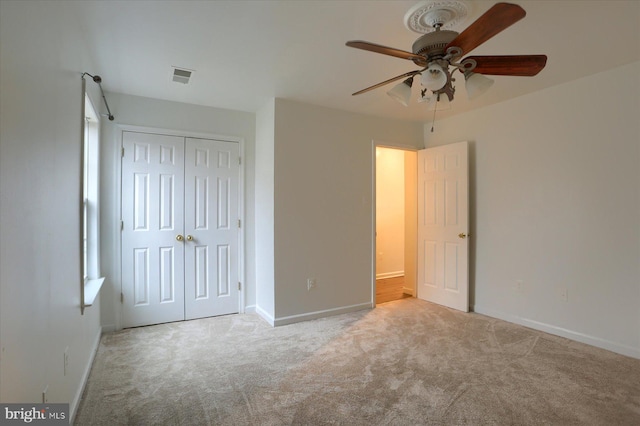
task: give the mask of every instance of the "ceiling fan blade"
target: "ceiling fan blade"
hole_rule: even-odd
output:
[[[426,59],[422,56],[418,55],[405,51],[377,44],[359,40],[354,40],[346,42],[346,46],[352,47],[377,53],[379,53],[404,59],[424,61]]]
[[[506,55],[504,56],[471,56],[464,59],[463,62],[470,59],[475,60],[478,65],[471,71],[479,74],[496,75],[521,76],[535,76],[545,67],[547,60],[547,55]]]
[[[420,72],[418,71],[412,71],[406,73],[387,80],[359,91],[352,94],[352,96],[358,95],[369,91],[385,85],[395,81],[406,77],[410,77],[414,76]]]
[[[448,44],[445,50],[451,47],[459,47],[463,53],[468,53],[492,37],[496,35],[516,22],[525,17],[526,13],[524,9],[518,5],[506,3],[497,3],[492,7]]]

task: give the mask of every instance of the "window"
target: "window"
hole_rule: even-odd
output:
[[[91,306],[104,280],[100,275],[99,230],[99,124],[99,118],[88,95],[84,93],[83,155],[82,196],[82,265],[83,285],[82,289],[83,307]]]

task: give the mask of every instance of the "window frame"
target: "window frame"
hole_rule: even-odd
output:
[[[83,77],[82,122],[81,161],[80,215],[81,221],[80,225],[81,281],[81,313],[84,314],[84,308],[92,305],[105,279],[100,276],[100,254],[99,179],[100,172],[99,168],[100,160],[100,121],[99,116],[86,90],[86,82]]]

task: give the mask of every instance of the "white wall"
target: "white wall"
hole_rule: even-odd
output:
[[[258,111],[256,119],[255,202],[256,206],[255,213],[256,242],[255,240],[256,291],[257,311],[273,325],[275,314],[275,284],[274,261],[274,217],[275,209],[274,189],[275,117],[275,99],[271,99],[265,106]]]
[[[275,99],[274,257],[275,261],[275,323],[280,324],[369,306],[373,303],[371,290],[374,277],[372,254],[373,230],[373,140],[385,141],[387,145],[417,147],[423,146],[422,124],[383,119],[300,103],[282,99]],[[307,292],[307,278],[317,278],[317,288]]]
[[[0,7],[0,354],[0,400],[5,403],[42,403],[42,393],[47,385],[49,403],[70,403],[72,412],[76,407],[84,381],[100,336],[100,306],[87,308],[83,317],[80,310],[81,262],[80,240],[81,130],[81,75],[83,71],[100,73],[92,67],[92,52],[84,45],[79,19],[72,4],[53,2],[1,2]],[[97,86],[89,79],[86,84],[95,105],[100,105]],[[68,347],[68,373],[64,375],[64,350]]]
[[[434,133],[429,132],[430,124],[425,126],[425,140],[428,147],[465,140],[471,141],[471,224],[474,286],[476,311],[527,325],[640,358],[640,62],[632,64],[438,122]],[[559,293],[562,288],[568,289],[568,301],[561,300]],[[516,280],[523,280],[523,292],[514,290]]]
[[[121,137],[119,125],[128,125],[244,138],[245,151],[243,161],[245,172],[244,182],[245,190],[244,206],[245,210],[245,306],[255,306],[255,290],[254,201],[255,115],[251,113],[180,103],[114,93],[106,93],[110,108],[115,117],[114,121],[103,120],[101,209],[102,221],[102,271],[106,278],[102,294],[102,324],[107,329],[119,328],[120,324],[119,298],[121,287],[119,276],[119,195],[118,191]]]
[[[386,278],[404,275],[405,212],[405,191],[404,150],[376,147],[376,278]]]

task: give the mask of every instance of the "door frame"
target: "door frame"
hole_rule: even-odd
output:
[[[372,180],[371,192],[372,190],[371,216],[372,220],[371,225],[371,248],[372,246],[371,255],[371,307],[376,308],[376,257],[377,250],[376,227],[377,223],[376,212],[376,180],[377,166],[376,147],[415,152],[425,148],[419,148],[414,146],[394,143],[392,142],[374,139],[371,143]],[[417,296],[417,282],[412,284],[414,296]],[[415,238],[416,247],[417,245],[418,237],[416,233]]]
[[[246,225],[244,200],[245,190],[245,140],[241,137],[217,134],[168,129],[152,127],[116,124],[116,136],[117,142],[115,146],[116,168],[115,173],[117,177],[114,218],[116,218],[115,237],[115,273],[119,283],[114,286],[122,291],[122,235],[120,225],[122,218],[122,168],[121,151],[123,144],[123,133],[127,131],[133,132],[157,134],[171,136],[207,139],[239,143],[239,155],[241,159],[239,167],[238,196],[238,216],[241,222],[241,226],[238,231],[238,280],[242,283],[239,293],[239,313],[245,313],[245,291],[246,287],[245,274],[245,229]],[[115,329],[120,331],[123,327],[123,311],[120,296],[116,290],[114,303],[116,307],[116,320]]]

